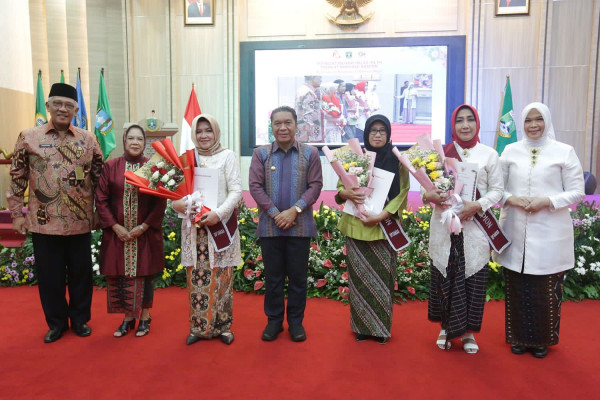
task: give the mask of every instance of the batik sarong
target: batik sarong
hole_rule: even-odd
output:
[[[187,283],[190,306],[189,320],[191,334],[207,339],[215,337],[230,331],[232,323],[233,293],[233,267],[219,268],[210,268],[208,248],[208,237],[205,228],[199,228],[197,235],[197,267],[187,267]]]
[[[351,323],[351,328],[355,333],[379,337],[391,337],[391,331],[393,308],[393,295],[396,276],[397,254],[390,246],[386,240],[364,241],[354,239],[347,237],[347,254],[349,277],[349,292]]]
[[[124,314],[128,317],[139,318],[141,314],[142,309],[152,308],[154,288],[153,285],[154,276],[136,277],[128,277],[124,276],[112,277],[107,277],[107,303],[108,313],[117,313]]]
[[[441,327],[446,330],[446,336],[448,340],[461,336],[468,331],[473,332],[480,332],[486,296],[487,276],[488,269],[487,265],[479,271],[468,278],[465,278],[465,265],[463,239],[463,233],[457,235],[451,235],[451,244],[449,260],[445,278],[432,263],[430,267],[431,271],[430,292],[428,306],[428,320],[441,323]]]
[[[562,298],[562,289],[564,272],[548,275],[536,275],[522,274],[504,268],[505,280],[505,318],[506,342],[512,345],[531,347],[539,347],[555,345],[559,343],[559,333]]]

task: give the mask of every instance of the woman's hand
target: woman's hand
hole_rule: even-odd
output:
[[[112,229],[120,240],[124,242],[130,241],[131,239],[130,233],[126,228],[119,224],[113,224]]]
[[[374,226],[378,224],[383,220],[390,216],[391,214],[385,210],[382,211],[382,212],[376,215],[366,214],[362,214],[363,216],[362,221],[365,226]]]
[[[480,203],[476,201],[464,201],[463,200],[464,208],[457,214],[462,222],[467,221],[471,219],[476,213],[482,209]]]
[[[149,225],[145,223],[141,223],[143,224],[137,226],[130,231],[129,235],[132,241],[136,239],[144,233],[149,227]]]
[[[444,202],[448,201],[449,197],[448,194],[440,189],[435,189],[430,191],[429,191],[424,194],[423,199],[426,202],[433,203],[437,205],[443,205]]]
[[[506,204],[510,206],[523,208],[524,209],[530,204],[531,200],[531,198],[524,196],[511,196],[506,200]]]
[[[524,206],[524,210],[529,213],[536,213],[541,210],[547,208],[549,208],[551,205],[550,199],[547,197],[533,197],[528,199],[530,200],[529,204],[525,207]]]
[[[349,200],[356,204],[362,204],[365,202],[366,196],[365,194],[358,190],[360,188],[355,188],[345,189],[345,188],[340,191],[339,190],[339,195],[342,199],[347,200]]]
[[[183,199],[179,199],[181,200],[172,201],[172,203],[171,204],[173,209],[179,213],[184,214],[186,213],[186,208],[187,210],[186,203]]]
[[[212,226],[216,224],[221,220],[216,212],[212,210],[202,215],[200,220],[198,223],[201,225]]]

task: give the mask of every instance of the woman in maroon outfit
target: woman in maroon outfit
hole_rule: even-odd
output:
[[[107,278],[107,292],[108,312],[125,314],[124,320],[114,333],[114,337],[121,337],[134,328],[136,317],[141,319],[135,336],[144,336],[149,333],[151,320],[149,310],[152,306],[153,296],[153,277],[164,269],[165,263],[163,244],[162,223],[166,206],[166,200],[137,192],[137,188],[125,182],[124,174],[126,170],[136,171],[149,160],[143,154],[146,142],[144,129],[138,125],[131,125],[123,135],[124,155],[106,162],[96,190],[96,205],[103,234],[100,252],[100,270]]]

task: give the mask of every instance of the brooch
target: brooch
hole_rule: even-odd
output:
[[[534,168],[537,162],[540,151],[540,149],[538,148],[532,148],[531,150],[530,148],[531,160],[531,164]]]
[[[275,166],[271,166],[270,170],[271,169],[273,171],[277,170],[276,169],[276,167]]]
[[[462,156],[469,157],[470,153],[469,149],[463,149],[462,154],[464,155]]]

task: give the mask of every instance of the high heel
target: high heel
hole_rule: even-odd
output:
[[[137,331],[136,332],[136,337],[142,337],[148,334],[150,330],[151,317],[147,317],[149,318],[145,320],[140,319],[140,320]]]
[[[201,338],[194,335],[190,333],[186,339],[186,345],[191,345],[201,340]]]
[[[231,332],[225,332],[220,335],[220,337],[221,341],[226,344],[229,345],[234,341],[234,334]]]
[[[114,333],[114,337],[122,337],[126,335],[129,331],[135,328],[135,323],[136,321],[137,320],[133,319],[128,321],[124,320],[123,321],[121,325],[116,329]]]

